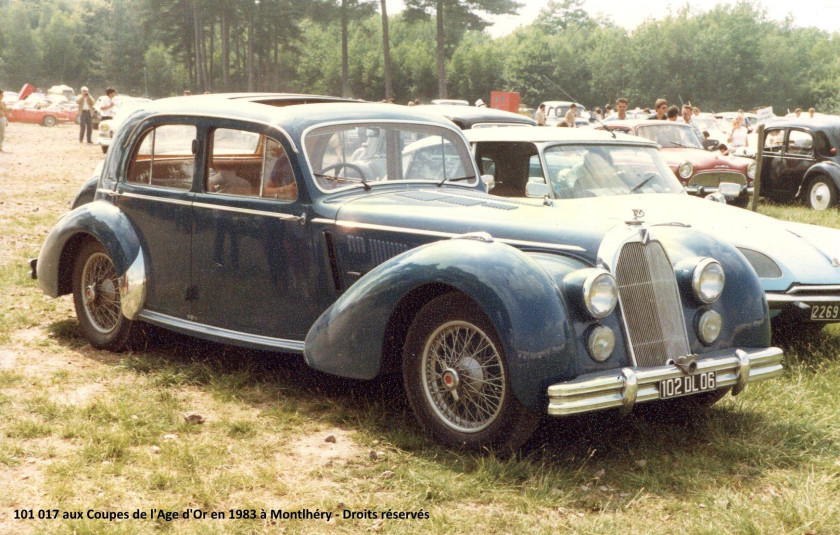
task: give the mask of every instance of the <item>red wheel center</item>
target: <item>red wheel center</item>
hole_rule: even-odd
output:
[[[456,372],[451,369],[447,369],[442,375],[442,381],[445,387],[450,390],[457,388],[459,382],[459,378]]]

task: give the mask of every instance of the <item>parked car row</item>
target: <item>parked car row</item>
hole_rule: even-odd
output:
[[[524,141],[527,135],[562,130],[539,128],[471,129],[476,153],[452,120],[406,107],[295,95],[210,95],[150,101],[129,115],[114,136],[92,198],[64,215],[50,232],[31,271],[47,296],[72,295],[82,333],[93,346],[117,351],[130,345],[139,323],[149,323],[207,339],[283,353],[298,353],[314,369],[344,377],[371,379],[382,373],[400,373],[414,416],[429,436],[450,447],[513,449],[528,440],[544,414],[558,417],[613,408],[626,412],[643,403],[665,401],[674,410],[696,410],[782,373],[782,350],[771,345],[771,314],[756,264],[788,265],[757,253],[751,259],[734,244],[659,212],[650,196],[617,194],[674,191],[666,197],[688,200],[652,142],[596,131],[588,142]],[[493,132],[524,138],[507,154],[476,145]],[[517,178],[526,190],[510,197],[498,196]],[[587,145],[597,146],[599,158],[587,156]]]

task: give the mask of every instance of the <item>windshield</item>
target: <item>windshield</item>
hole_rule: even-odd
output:
[[[698,117],[696,116],[691,119],[697,127],[702,131],[704,130],[710,132],[714,130],[718,130],[718,125],[716,119],[709,117]]]
[[[556,145],[545,149],[544,154],[547,170],[547,177],[555,198],[576,198],[617,195],[636,193],[680,193],[683,188],[658,151],[651,147],[608,145]],[[532,174],[531,181],[538,180]]]
[[[658,143],[661,147],[666,148],[681,147],[703,149],[703,146],[690,126],[686,125],[672,124],[667,125],[662,124],[638,126],[637,135]]]
[[[475,184],[477,179],[473,170],[468,148],[461,137],[451,130],[433,125],[386,123],[341,124],[317,128],[306,134],[303,147],[313,176],[322,192],[387,181],[414,180],[437,182],[457,181],[463,184]]]

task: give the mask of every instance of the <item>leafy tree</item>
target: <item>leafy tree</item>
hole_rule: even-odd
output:
[[[452,24],[463,31],[471,29],[482,30],[490,24],[478,14],[513,14],[522,5],[514,0],[406,0],[407,16],[411,19],[433,11],[435,15],[436,27],[436,50],[439,98],[447,98],[445,59],[446,52],[445,20],[449,19]]]

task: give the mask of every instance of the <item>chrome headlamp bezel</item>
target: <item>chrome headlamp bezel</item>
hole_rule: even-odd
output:
[[[582,287],[583,302],[589,314],[596,318],[600,319],[605,317],[612,313],[618,303],[618,291],[617,284],[614,277],[607,271],[600,269],[593,269],[587,276],[584,281]]]
[[[751,179],[755,179],[756,172],[757,166],[757,161],[753,161],[748,165],[746,173],[748,178]]]
[[[595,361],[599,363],[605,362],[612,354],[615,348],[616,338],[615,332],[611,328],[601,325],[597,325],[590,330],[587,339],[587,350],[591,358]]]
[[[702,258],[695,266],[692,277],[692,287],[697,298],[702,302],[707,304],[715,302],[719,298],[723,291],[725,284],[725,273],[721,264],[717,261],[711,258]],[[717,278],[719,282],[713,280]]]
[[[693,165],[690,161],[685,161],[679,165],[678,169],[678,173],[681,178],[686,179],[690,178],[693,173]]]
[[[705,345],[711,345],[718,339],[722,330],[722,315],[713,310],[705,310],[700,315],[697,322],[697,331],[698,339]]]

